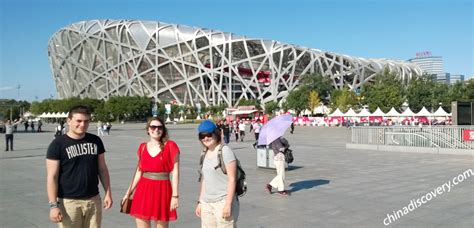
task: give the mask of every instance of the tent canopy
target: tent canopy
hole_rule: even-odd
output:
[[[399,115],[402,116],[413,116],[416,114],[414,113],[413,112],[408,106],[407,109],[401,114]]]
[[[353,117],[357,116],[356,112],[351,108],[349,108],[349,109],[346,113],[342,114],[346,117]]]
[[[249,114],[259,111],[257,110],[239,110],[232,112],[232,115],[238,115],[245,114]]]
[[[417,116],[423,116],[427,117],[431,116],[431,114],[424,106],[419,112],[414,115]]]
[[[370,115],[373,116],[384,116],[386,115],[378,106],[377,109]]]
[[[368,109],[364,108],[357,114],[357,116],[362,117],[366,117],[371,116],[370,111],[369,113]]]
[[[431,115],[434,116],[451,116],[451,114],[446,112],[441,106]]]
[[[338,107],[334,112],[329,115],[331,117],[340,117],[345,115],[340,111],[340,110]]]

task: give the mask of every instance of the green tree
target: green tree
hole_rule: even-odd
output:
[[[288,102],[287,101],[283,101],[281,105],[282,110],[285,112],[286,112],[290,109],[289,106]]]
[[[318,93],[314,90],[313,90],[309,93],[308,104],[308,109],[311,110],[311,114],[314,114],[314,109],[319,106],[321,101],[320,100]]]
[[[278,103],[275,101],[270,101],[265,104],[265,112],[268,114],[274,115],[273,114],[279,107],[278,108]]]
[[[238,106],[256,106],[257,104],[256,100],[252,99],[246,99],[244,98],[240,100],[238,104]]]
[[[331,95],[330,109],[335,110],[338,108],[343,112],[346,112],[349,108],[353,108],[358,106],[358,100],[356,94],[348,88],[345,88],[341,90],[334,90]]]
[[[319,98],[321,98],[324,100],[328,97],[334,89],[332,85],[331,80],[329,77],[325,77],[320,74],[316,73],[312,73],[314,74],[309,74],[303,75],[299,83],[299,84],[298,88],[302,90],[309,91],[316,91],[318,94]]]
[[[25,112],[29,111],[31,104],[26,101],[17,101],[13,99],[9,99],[11,100],[1,100],[0,103],[0,116],[3,116],[3,118],[8,119],[13,118],[13,120],[16,119],[20,118],[21,114],[25,113]]]
[[[465,97],[466,99],[470,99],[470,100],[474,99],[474,78],[472,78],[466,82],[466,93]]]
[[[114,96],[109,98],[109,100],[105,103],[104,108],[109,111],[112,118],[118,121],[123,120],[144,120],[150,115],[151,105],[149,98],[136,96],[132,97],[122,96]]]
[[[408,103],[410,107],[415,113],[419,111],[422,107],[426,107],[430,111],[435,111],[441,103],[446,110],[447,107],[455,97],[459,97],[462,94],[458,94],[463,90],[461,85],[449,86],[446,84],[435,81],[432,76],[428,75],[422,75],[422,76],[411,80],[407,88],[407,94],[406,98]]]
[[[286,98],[286,108],[292,109],[296,111],[297,115],[299,115],[302,111],[308,107],[308,103],[309,99],[306,90],[298,89],[291,91]]]
[[[390,72],[387,68],[381,73],[377,74],[373,83],[367,83],[362,89],[362,94],[361,94],[364,99],[364,104],[368,106],[370,111],[374,112],[378,106],[382,111],[387,112],[393,107],[400,107],[404,101],[404,97],[405,89],[402,82],[399,78],[396,73]]]

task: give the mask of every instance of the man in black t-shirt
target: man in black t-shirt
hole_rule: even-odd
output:
[[[103,207],[107,209],[111,207],[113,202],[111,193],[109,172],[105,160],[105,149],[101,139],[97,136],[87,132],[90,119],[90,112],[88,108],[84,106],[74,106],[69,112],[67,122],[69,126],[69,130],[66,134],[57,136],[51,143],[48,149],[46,158],[47,178],[47,192],[49,201],[50,211],[49,217],[51,221],[58,223],[59,227],[100,227],[102,214],[102,204],[99,193],[98,185],[100,180],[104,189],[105,194],[103,202]]]

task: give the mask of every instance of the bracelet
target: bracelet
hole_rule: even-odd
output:
[[[50,200],[49,205],[50,209],[57,208],[59,208],[59,202],[51,202]]]
[[[172,196],[172,198],[179,198],[179,195],[175,195],[177,196]]]

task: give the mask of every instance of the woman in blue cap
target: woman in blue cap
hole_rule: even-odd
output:
[[[209,120],[204,120],[198,127],[199,139],[202,144],[204,149],[201,155],[201,162],[200,179],[201,185],[199,198],[195,212],[197,216],[201,218],[201,227],[235,227],[239,212],[239,203],[235,194],[236,184],[237,163],[235,155],[230,148],[222,143],[221,132],[213,122]],[[219,167],[220,160],[217,154],[221,154],[223,163],[227,172],[227,176]]]

